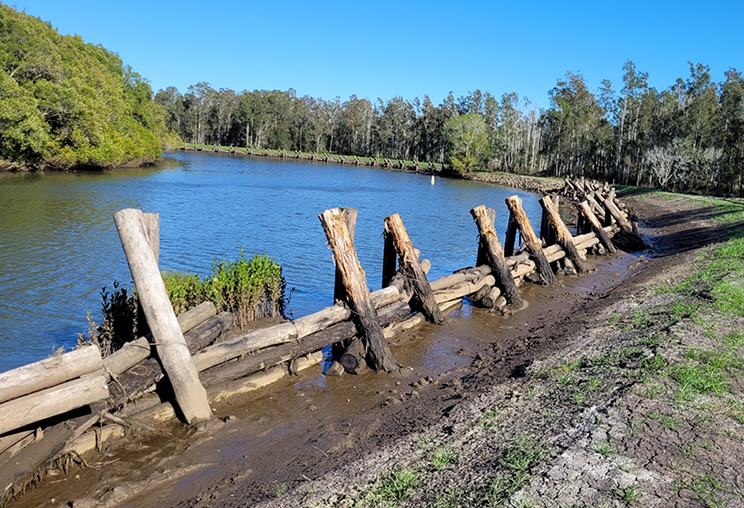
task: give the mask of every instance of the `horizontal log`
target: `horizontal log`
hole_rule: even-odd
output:
[[[102,365],[101,354],[99,348],[95,346],[88,346],[58,355],[2,373],[0,373],[0,403],[4,402],[48,388],[99,370]]]
[[[433,294],[438,305],[448,301],[459,299],[476,292],[484,286],[493,286],[496,282],[494,275],[489,275],[472,282],[465,282],[459,285],[452,287],[445,291],[436,292]]]
[[[152,353],[150,340],[146,337],[142,337],[136,340],[126,343],[122,348],[107,357],[103,359],[104,370],[107,376],[112,376],[117,377],[134,366],[148,358]],[[209,302],[203,302],[195,307],[179,315],[177,320],[182,332],[185,333],[209,319],[217,314],[217,310],[213,303]]]
[[[103,400],[109,396],[108,387],[104,375],[89,375],[85,377],[68,382],[0,404],[0,414],[4,417],[0,418],[0,435],[54,416],[62,414],[97,401]]]
[[[284,344],[273,346],[244,356],[237,360],[213,367],[200,373],[200,378],[203,384],[209,385],[226,380],[235,379],[263,370],[321,349],[325,347],[354,337],[358,332],[353,322],[347,320],[294,341]],[[379,309],[378,314],[382,326],[386,326],[409,315],[410,307],[404,302],[398,302]]]
[[[109,406],[118,407],[137,398],[155,389],[155,384],[161,380],[164,374],[160,363],[154,358],[148,358],[116,377],[109,385],[110,397],[108,401]],[[227,311],[211,318],[183,334],[190,353],[194,353],[217,340],[221,336],[227,332],[234,323],[234,316]]]
[[[280,324],[243,335],[234,339],[210,346],[193,356],[194,363],[198,371],[202,371],[254,351],[268,347],[295,341],[339,322],[350,319],[351,315],[350,311],[340,306],[332,306],[294,321]],[[370,300],[375,308],[400,300],[400,294],[395,285],[370,293]]]

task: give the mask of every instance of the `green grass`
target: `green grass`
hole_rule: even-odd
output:
[[[420,476],[418,472],[414,470],[404,469],[399,469],[382,478],[382,479],[372,494],[381,500],[391,502],[397,504],[406,499],[419,484],[420,480]]]
[[[448,466],[456,461],[456,454],[452,451],[446,448],[438,448],[434,453],[431,458],[432,464],[436,470],[440,471],[446,469]]]

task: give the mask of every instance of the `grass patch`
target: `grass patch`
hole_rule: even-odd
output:
[[[434,453],[431,458],[432,464],[435,469],[439,471],[446,469],[448,466],[456,461],[456,454],[452,451],[448,449],[444,448],[438,448]]]
[[[412,491],[419,485],[420,479],[419,473],[415,470],[403,469],[399,469],[382,478],[378,485],[373,491],[373,495],[377,500],[391,502],[397,505],[409,496]]]

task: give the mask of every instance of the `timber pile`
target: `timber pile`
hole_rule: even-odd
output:
[[[468,298],[474,305],[501,311],[518,310],[524,303],[518,288],[527,280],[544,284],[555,283],[555,275],[583,273],[587,254],[615,252],[614,235],[632,226],[629,212],[611,190],[585,181],[567,179],[564,194],[576,201],[581,219],[576,235],[571,234],[558,213],[557,195],[540,199],[544,214],[538,238],[517,196],[506,199],[509,222],[503,247],[493,226],[496,211],[482,206],[470,210],[479,233],[477,264],[430,282],[427,275],[431,265],[414,247],[398,213],[384,219],[383,288],[371,293],[354,247],[356,209],[330,209],[318,215],[336,264],[335,304],[313,314],[227,339],[235,318],[227,313],[218,314],[212,303],[204,303],[176,318],[167,299],[157,265],[157,217],[137,210],[121,210],[114,217],[137,290],[153,336],[140,338],[103,359],[97,347],[88,346],[0,375],[0,506],[49,468],[100,443],[100,437],[120,435],[139,418],[178,414],[186,423],[213,418],[210,402],[260,387],[322,361],[322,349],[334,345],[334,360],[327,374],[360,373],[366,368],[391,372],[399,367],[387,343],[392,336],[424,321],[443,323],[444,312]],[[35,461],[11,460],[17,453],[34,450]],[[516,245],[517,233],[524,241]]]

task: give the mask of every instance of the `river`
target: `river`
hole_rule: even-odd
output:
[[[76,334],[87,329],[86,312],[100,323],[101,289],[116,280],[131,287],[131,278],[111,215],[127,206],[160,213],[161,240],[160,259],[162,269],[209,274],[214,259],[236,259],[244,246],[247,258],[253,253],[266,253],[281,263],[290,298],[288,308],[291,318],[306,315],[332,303],[334,266],[317,214],[331,207],[354,207],[359,209],[356,238],[358,254],[371,290],[380,288],[383,218],[399,212],[415,247],[432,262],[430,280],[474,263],[477,247],[477,231],[468,210],[481,204],[497,209],[496,228],[502,240],[508,216],[503,199],[516,193],[523,198],[525,210],[537,229],[541,210],[535,195],[469,181],[440,178],[431,186],[430,176],[377,169],[215,154],[177,152],[169,155],[151,169],[126,169],[89,173],[0,174],[0,372],[45,358],[61,347],[70,348],[76,344]]]

